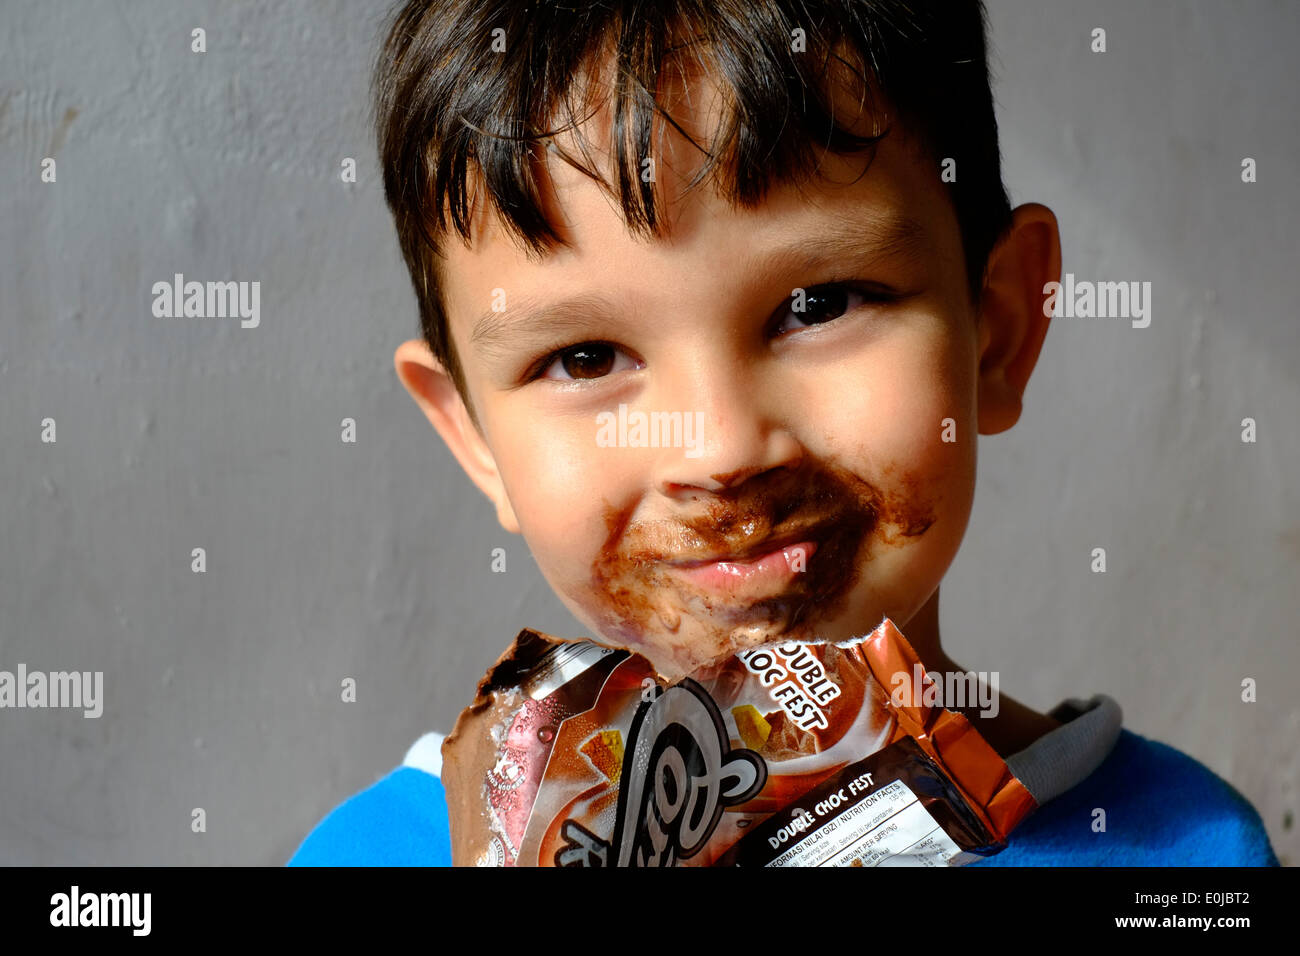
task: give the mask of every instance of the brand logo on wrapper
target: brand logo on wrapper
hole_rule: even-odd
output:
[[[751,800],[763,787],[767,778],[766,764],[758,754],[748,749],[732,749],[722,717],[708,693],[693,680],[685,679],[638,708],[629,733],[630,745],[625,753],[613,839],[608,844],[572,820],[566,821],[562,830],[567,846],[556,853],[557,866],[671,867],[701,851],[716,828],[724,808]]]

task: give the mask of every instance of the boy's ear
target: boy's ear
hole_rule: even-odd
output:
[[[394,357],[395,368],[399,379],[439,434],[472,481],[495,505],[499,522],[507,532],[520,533],[519,525],[499,474],[494,458],[480,430],[473,420],[451,377],[423,340],[409,340],[399,345]]]
[[[1060,280],[1061,256],[1058,225],[1054,213],[1042,204],[1028,203],[1014,209],[1011,227],[990,253],[978,315],[979,345],[978,425],[980,434],[995,434],[1011,428],[1020,417],[1024,392],[1037,360],[1050,321],[1043,308],[1049,296],[1043,286]]]

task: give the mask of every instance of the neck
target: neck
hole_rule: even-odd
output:
[[[980,704],[969,701],[967,706],[949,708],[965,716],[980,734],[1004,759],[1028,746],[1044,734],[1061,725],[1054,718],[1037,712],[999,691],[996,698],[996,715],[982,717]],[[900,629],[917,654],[926,672],[938,677],[945,673],[967,671],[943,652],[939,630],[939,590],[938,588],[924,606]]]

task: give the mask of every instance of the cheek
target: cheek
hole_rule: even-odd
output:
[[[893,468],[930,483],[968,478],[974,463],[975,435],[973,355],[964,339],[941,334],[939,321],[919,323],[908,334],[891,337],[857,362],[844,364],[819,380],[813,393],[815,424],[823,430],[828,450],[863,469],[862,474],[883,477],[886,470]]]
[[[567,579],[589,576],[590,556],[600,549],[607,533],[603,517],[603,501],[615,498],[619,492],[618,462],[612,458],[611,451],[596,444],[597,426],[593,419],[589,426],[582,420],[557,422],[553,419],[512,414],[510,427],[496,444],[503,450],[496,460],[522,533],[545,575]]]
[[[943,334],[944,324],[918,321],[914,328],[879,345],[868,359],[821,381],[817,393],[816,426],[824,432],[826,447],[842,464],[871,482],[882,493],[884,521],[873,536],[870,559],[875,565],[874,586],[882,587],[881,599],[911,605],[913,592],[930,595],[960,547],[973,502],[976,456],[973,353],[964,338]]]

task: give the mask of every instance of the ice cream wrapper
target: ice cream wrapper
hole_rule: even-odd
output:
[[[924,673],[917,655],[888,617],[870,635],[844,643],[785,642],[756,647],[668,685],[642,655],[585,641],[565,641],[525,628],[481,681],[474,699],[443,744],[443,778],[450,818],[453,864],[489,866],[960,866],[1004,849],[1008,833],[1037,806],[1029,792],[964,716],[925,701],[925,694],[898,692]]]

